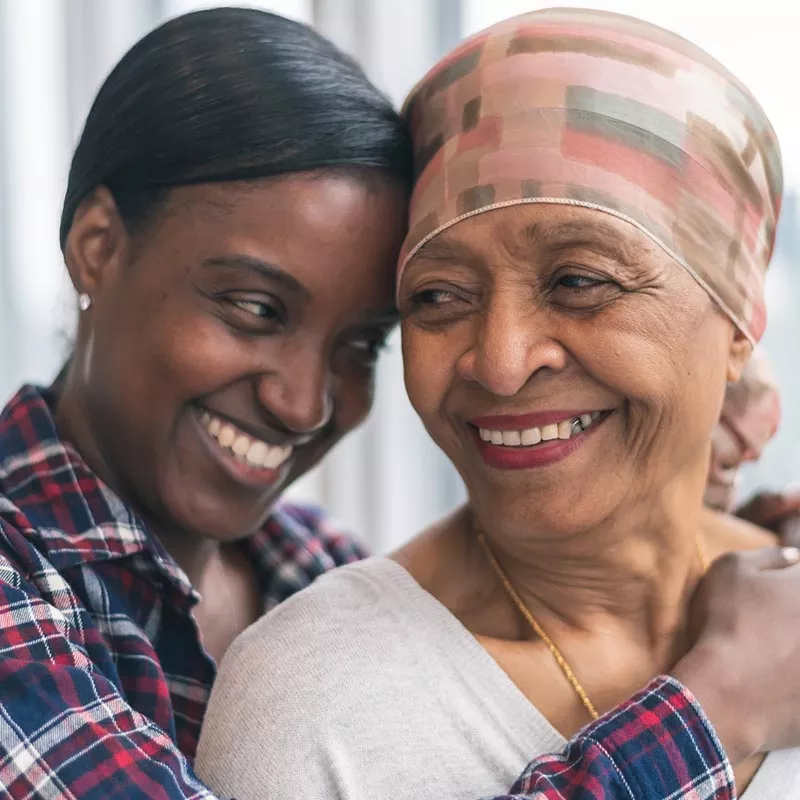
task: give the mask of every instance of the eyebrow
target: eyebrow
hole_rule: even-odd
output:
[[[307,299],[311,296],[309,291],[293,276],[276,265],[251,256],[240,254],[231,254],[233,255],[217,256],[206,259],[202,262],[204,267],[219,267],[246,270],[257,273],[266,278]]]
[[[621,233],[616,228],[601,221],[589,222],[565,222],[552,229],[546,229],[536,223],[526,227],[524,233],[526,240],[532,242],[541,242],[546,246],[555,250],[571,247],[585,247],[603,252],[624,264],[633,265],[640,261],[643,247],[624,241]]]
[[[448,239],[445,234],[434,238],[421,247],[415,257],[421,260],[436,261],[442,261],[449,264],[456,260],[465,263],[474,262],[479,256],[468,246],[458,241]]]
[[[237,254],[207,258],[201,263],[205,267],[218,267],[250,270],[278,283],[306,299],[310,299],[310,292],[297,279],[274,264],[246,255]],[[395,305],[387,308],[369,311],[364,314],[358,324],[389,328],[395,326],[400,321],[400,313]]]

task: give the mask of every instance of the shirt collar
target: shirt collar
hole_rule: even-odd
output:
[[[60,439],[53,416],[55,394],[42,388],[26,385],[21,388],[0,414],[0,513],[22,514],[26,534],[58,569],[141,554],[146,554],[183,594],[194,595],[187,577],[157,539],[148,533],[143,523],[125,503],[93,473],[71,444]]]

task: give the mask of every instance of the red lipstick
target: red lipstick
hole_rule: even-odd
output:
[[[548,412],[518,416],[480,417],[470,421],[470,432],[477,445],[481,457],[488,466],[502,470],[518,470],[545,467],[560,462],[582,447],[600,426],[605,422],[612,412],[604,412],[600,417],[596,418],[586,430],[573,434],[569,440],[556,439],[530,446],[511,446],[497,445],[482,440],[478,428],[493,430],[523,430],[527,428],[538,427],[580,417],[593,412]]]

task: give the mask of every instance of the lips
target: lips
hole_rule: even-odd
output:
[[[230,421],[217,416],[205,409],[198,409],[194,415],[201,437],[212,456],[229,477],[241,484],[258,488],[275,484],[282,478],[291,462],[295,448],[290,445],[273,445],[247,433]]]
[[[260,439],[251,436],[233,424],[206,411],[202,411],[199,418],[201,423],[214,441],[222,448],[227,450],[229,454],[238,459],[244,464],[257,469],[277,469],[292,455],[293,449],[292,445],[282,446],[271,445]]]
[[[479,417],[470,421],[471,433],[486,464],[497,469],[512,470],[548,466],[562,460],[580,448],[613,412],[612,411],[585,411],[551,412],[513,416]]]
[[[600,412],[588,412],[542,425],[516,429],[479,427],[479,435],[482,440],[499,446],[516,447],[522,446],[526,447],[553,440],[568,440],[573,436],[586,430],[601,416]],[[491,423],[491,419],[486,419],[485,422]]]

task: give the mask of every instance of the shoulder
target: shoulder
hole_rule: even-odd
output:
[[[93,639],[98,639],[94,624],[86,608],[72,586],[34,545],[27,535],[0,514],[0,616],[4,621],[0,626],[0,648],[19,651],[23,645],[26,659],[71,665],[86,669],[93,669],[88,650]]]
[[[309,785],[318,784],[326,751],[333,740],[339,741],[354,733],[357,726],[370,727],[372,717],[401,704],[397,683],[391,677],[404,667],[396,658],[414,647],[396,647],[393,640],[399,637],[411,645],[413,641],[396,612],[399,607],[390,581],[385,575],[387,559],[378,558],[332,571],[264,616],[234,642],[221,663],[204,720],[198,754],[199,773],[215,786],[214,778],[256,772],[279,785],[295,780],[286,760],[300,758],[305,776],[316,775]]]
[[[53,569],[45,555],[45,549],[36,545],[43,534],[34,527],[24,514],[4,496],[0,494],[0,581],[7,581],[18,587],[22,575],[32,578]]]
[[[396,663],[397,653],[408,652],[408,643],[413,639],[414,601],[402,580],[412,581],[399,566],[385,558],[375,558],[333,571],[268,613],[237,638],[223,659],[213,692],[235,696],[245,691],[251,700],[269,707],[269,714],[281,714],[282,708],[290,718],[297,711],[295,700],[301,696],[308,701],[307,713],[333,694],[342,699],[349,693],[360,694],[368,680],[380,670]],[[254,686],[252,675],[260,675]]]
[[[338,567],[359,561],[367,556],[367,549],[342,526],[334,521],[318,506],[294,503],[282,503],[275,508],[261,531],[254,536],[252,542],[258,560],[265,568],[262,578],[265,584],[268,608],[272,608],[307,586],[324,574]]]
[[[401,605],[396,599],[398,590],[396,570],[402,569],[385,558],[372,558],[328,573],[272,610],[244,632],[231,647],[222,665],[222,673],[240,671],[246,665],[269,658],[270,669],[278,669],[295,658],[302,658],[308,666],[321,662],[328,669],[332,658],[344,651],[349,651],[378,628],[390,624],[391,610]]]
[[[273,529],[290,527],[305,537],[305,544],[309,549],[325,551],[337,565],[349,564],[362,559],[367,555],[366,547],[353,536],[344,526],[327,514],[322,507],[312,504],[287,502],[279,505],[267,523],[268,528],[272,524]]]

